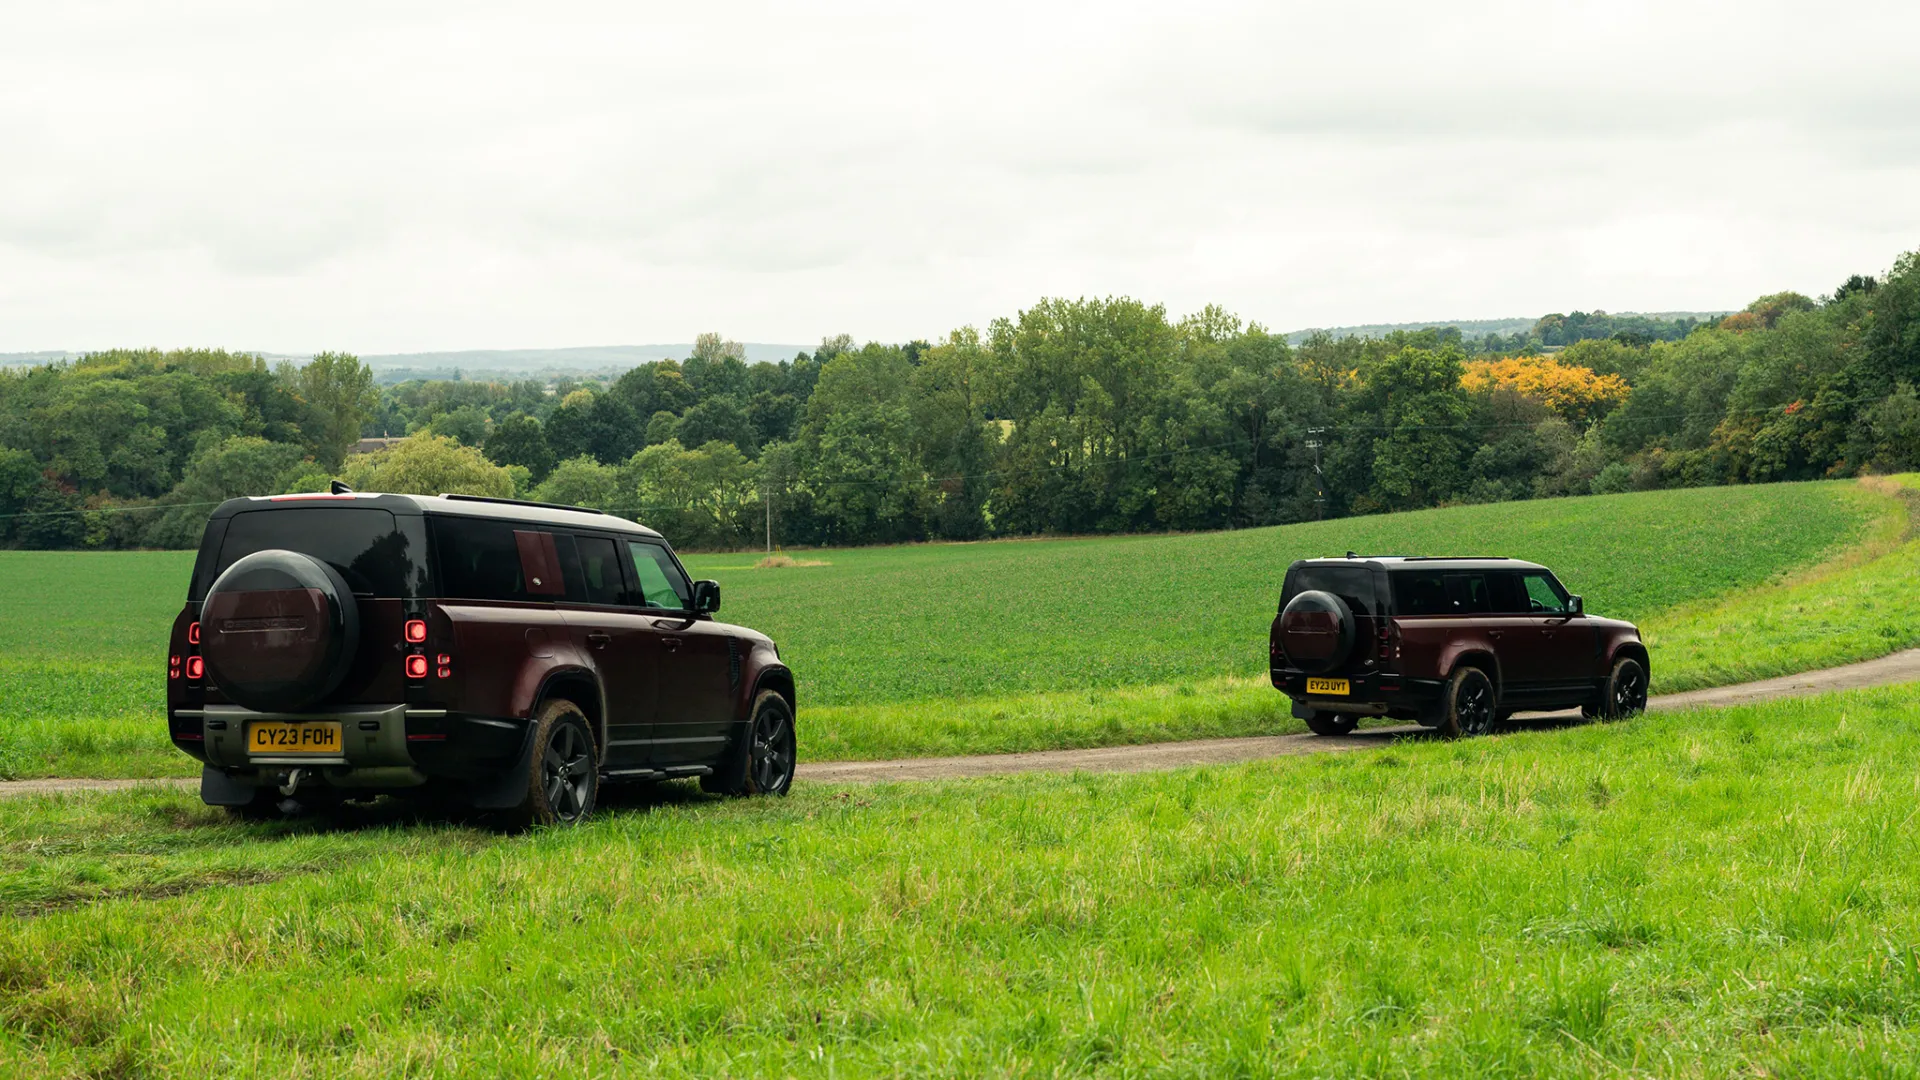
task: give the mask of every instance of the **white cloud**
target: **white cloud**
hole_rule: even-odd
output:
[[[1819,293],[1920,243],[1920,74],[1909,53],[1920,19],[1907,5],[1800,10],[1778,5],[1657,4],[1051,5],[728,7],[335,4],[292,12],[257,4],[48,4],[9,15],[0,73],[0,350],[201,343],[294,352],[333,346],[366,352],[682,340],[707,327],[750,340],[810,341],[830,332],[903,340],[1010,313],[1042,295],[1131,293],[1185,312],[1213,300],[1274,327],[1543,313],[1546,309],[1725,307],[1782,287]]]

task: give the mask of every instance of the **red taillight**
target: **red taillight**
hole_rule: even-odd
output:
[[[424,643],[427,638],[427,626],[425,620],[415,619],[406,621],[405,628],[405,637],[407,642],[415,644]]]
[[[169,660],[169,668],[168,677],[171,679],[178,679],[181,675],[181,666],[182,662],[181,657],[177,655],[172,655]]]
[[[197,681],[203,678],[204,672],[204,661],[202,657],[192,656],[186,659],[186,667],[187,677],[191,680]]]
[[[451,658],[450,654],[441,653],[436,656],[437,662],[437,677],[442,679],[449,678],[451,674],[450,666]]]
[[[1380,623],[1378,634],[1378,658],[1384,661],[1391,659],[1392,653],[1390,633],[1391,624],[1389,620],[1382,619]]]
[[[190,623],[187,634],[188,644],[197,645],[201,644],[201,627],[199,622],[195,621]]]
[[[407,657],[405,664],[407,676],[416,679],[424,679],[427,675],[429,667],[427,659],[424,655],[412,654]]]

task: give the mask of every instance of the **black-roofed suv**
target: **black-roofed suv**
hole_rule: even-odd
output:
[[[1289,567],[1270,635],[1271,682],[1293,699],[1293,713],[1319,735],[1346,735],[1364,716],[1415,720],[1450,736],[1485,734],[1513,713],[1579,707],[1590,717],[1631,715],[1645,708],[1651,659],[1635,625],[1587,615],[1581,596],[1570,594],[1548,568],[1534,563],[1501,558],[1351,557],[1297,561]]]
[[[546,823],[575,823],[592,812],[601,782],[697,776],[710,792],[784,794],[792,781],[796,751],[794,679],[767,636],[713,619],[720,600],[717,583],[691,580],[658,532],[591,510],[489,499],[338,492],[229,500],[211,514],[170,644],[167,681],[168,727],[175,746],[203,761],[202,799],[249,815],[358,795],[429,791],[448,801]]]

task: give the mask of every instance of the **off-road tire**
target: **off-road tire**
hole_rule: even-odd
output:
[[[576,703],[566,699],[553,699],[543,704],[535,719],[526,777],[526,799],[511,815],[525,825],[568,826],[578,824],[590,816],[597,800],[599,760],[591,725]]]
[[[1600,707],[1601,718],[1608,720],[1620,720],[1629,718],[1645,710],[1647,702],[1648,680],[1644,666],[1634,657],[1623,657],[1616,661],[1607,681]]]
[[[1358,718],[1352,715],[1323,711],[1315,711],[1305,719],[1309,730],[1320,736],[1342,736],[1350,734],[1357,726]]]
[[[792,709],[777,692],[768,689],[757,696],[744,730],[711,774],[699,778],[701,788],[708,793],[735,796],[754,795],[785,795],[791,787],[797,758],[797,740]]]
[[[1490,677],[1479,668],[1463,666],[1456,669],[1446,684],[1441,705],[1441,721],[1436,730],[1445,738],[1469,737],[1487,734],[1493,730],[1498,710],[1494,685]]]

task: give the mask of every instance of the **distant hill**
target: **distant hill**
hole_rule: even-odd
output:
[[[62,351],[42,351],[34,352],[0,353],[0,367],[29,367],[78,358],[79,354]]]
[[[473,350],[393,354],[362,354],[360,358],[376,371],[399,369],[454,369],[505,372],[543,372],[549,370],[582,372],[629,368],[660,359],[684,359],[693,351],[693,343],[505,350]],[[748,363],[789,361],[799,352],[810,351],[807,346],[763,343],[745,343],[745,358]]]
[[[549,378],[560,376],[613,376],[644,363],[662,359],[685,359],[693,350],[692,343],[617,346],[595,346],[551,349],[469,350],[394,354],[363,354],[359,357],[373,370],[377,382],[389,385],[416,379],[464,379],[474,381],[495,381],[534,376]],[[82,352],[56,351],[0,353],[0,367],[25,367],[78,359]],[[806,346],[762,343],[745,343],[745,358],[748,363],[789,361],[799,352],[810,351]],[[285,360],[304,364],[308,355],[256,352],[272,363]]]
[[[1288,344],[1297,345],[1315,333],[1324,332],[1337,339],[1357,336],[1378,338],[1395,331],[1415,331],[1431,328],[1457,327],[1463,338],[1473,339],[1495,334],[1505,337],[1533,330],[1539,318],[1507,318],[1484,320],[1449,320],[1304,329],[1285,334]],[[1661,321],[1671,321],[1686,317],[1702,322],[1727,315],[1726,311],[1711,312],[1618,312],[1608,313],[1618,318],[1637,317]]]

